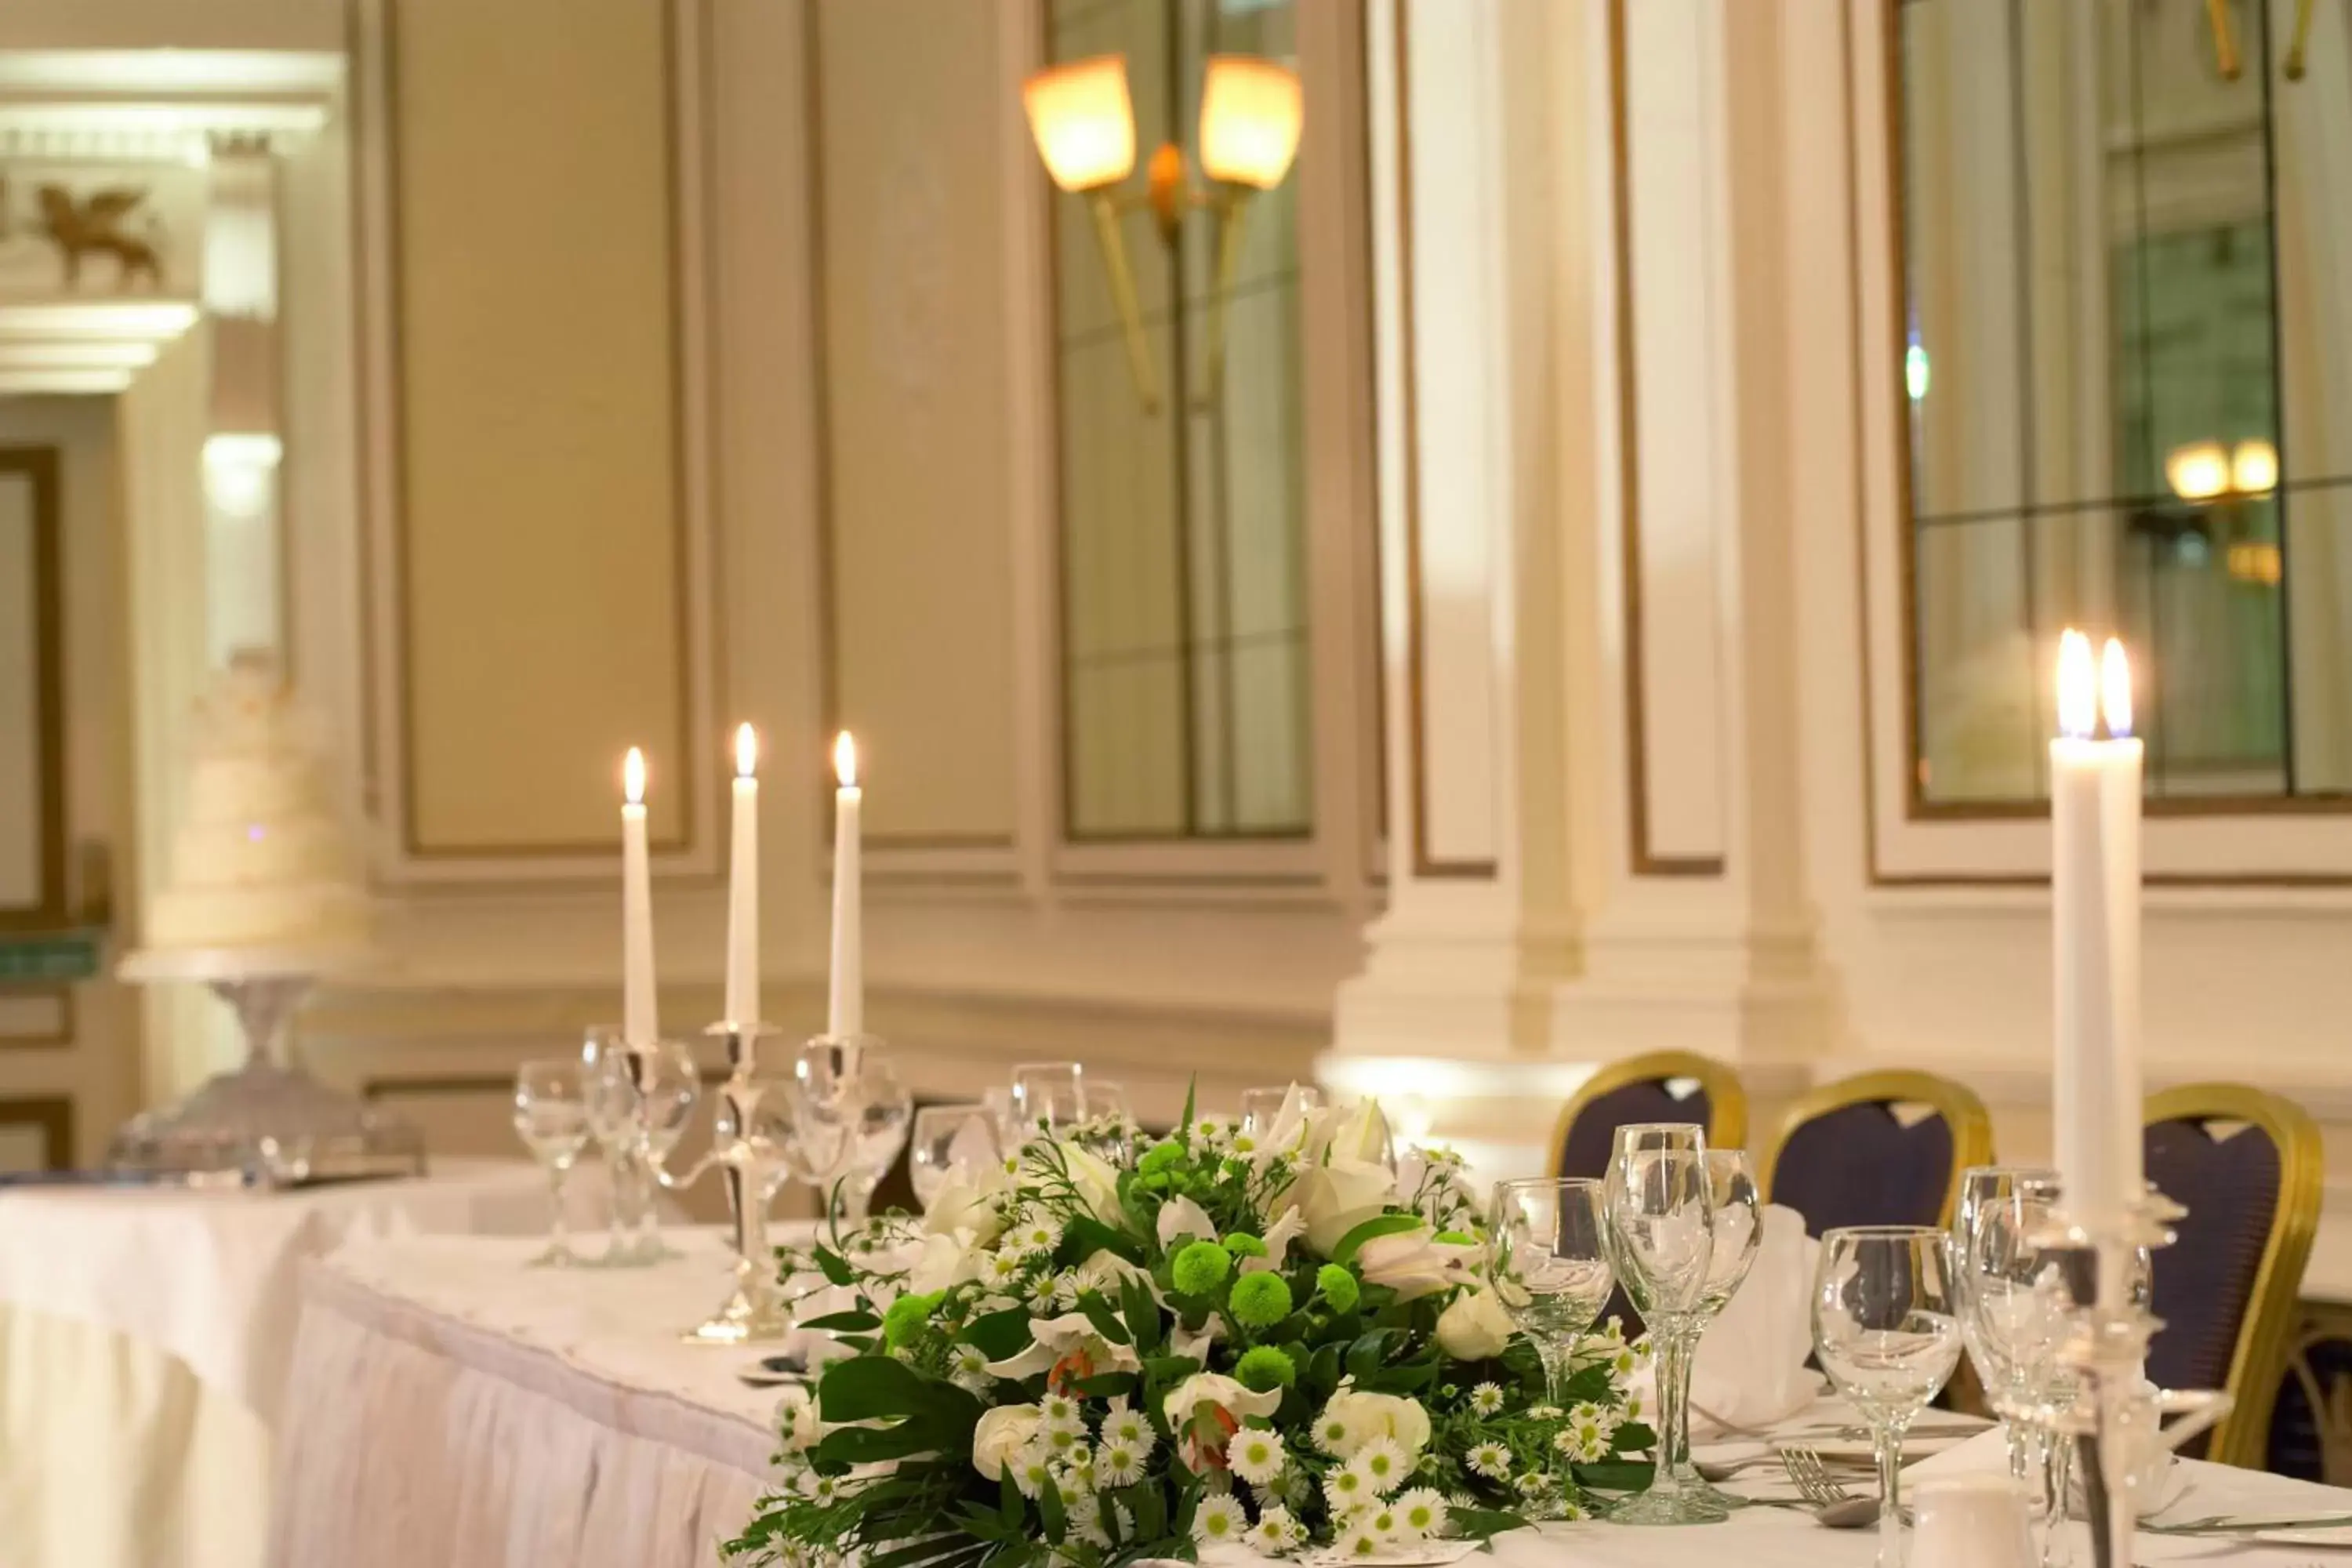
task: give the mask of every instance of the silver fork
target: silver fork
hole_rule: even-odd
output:
[[[1831,1476],[1820,1455],[1810,1447],[1792,1446],[1780,1449],[1780,1458],[1790,1479],[1805,1500],[1822,1506],[1854,1500],[1854,1495]]]

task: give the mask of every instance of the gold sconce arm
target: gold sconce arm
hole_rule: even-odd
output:
[[[1115,306],[1121,320],[1130,368],[1139,396],[1147,414],[1159,412],[1162,402],[1144,329],[1137,285],[1120,228],[1118,203],[1109,189],[1097,189],[1087,195]]]
[[[1195,405],[1206,410],[1221,402],[1225,369],[1229,304],[1238,274],[1250,190],[1246,187],[1228,187],[1213,204],[1217,214],[1219,239],[1215,280],[1212,295],[1210,330],[1203,389]]]
[[[2230,15],[2230,0],[2207,0],[2206,7],[2213,37],[2217,68],[2221,79],[2227,81],[2238,80],[2242,73],[2242,62],[2238,50]]]
[[[2284,66],[2284,74],[2288,80],[2302,80],[2305,74],[2309,35],[2314,17],[2315,0],[2299,0],[2295,27]]]

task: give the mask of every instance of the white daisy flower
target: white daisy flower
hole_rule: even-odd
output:
[[[1597,1426],[1583,1425],[1570,1427],[1578,1436],[1573,1458],[1581,1463],[1596,1463],[1607,1458],[1611,1450],[1611,1435]]]
[[[1508,1479],[1511,1463],[1510,1450],[1499,1442],[1486,1442],[1473,1447],[1465,1457],[1465,1462],[1474,1472],[1488,1479],[1500,1481]]]
[[[1472,1391],[1470,1404],[1473,1413],[1481,1417],[1490,1416],[1499,1412],[1506,1403],[1505,1394],[1498,1384],[1489,1381],[1480,1383]]]
[[[1045,1441],[1032,1441],[1014,1455],[1010,1468],[1018,1489],[1025,1497],[1034,1500],[1052,1481],[1055,1467],[1056,1452]]]
[[[1316,1445],[1327,1453],[1337,1456],[1348,1447],[1351,1436],[1349,1426],[1344,1416],[1333,1414],[1327,1405],[1325,1413],[1318,1418],[1314,1430]]]
[[[1619,1347],[1610,1357],[1609,1365],[1613,1377],[1622,1380],[1633,1376],[1643,1363],[1641,1354],[1633,1345]]]
[[[1049,1254],[1058,1246],[1062,1236],[1061,1226],[1049,1215],[1034,1215],[1026,1216],[1010,1230],[1000,1243],[1001,1248],[1025,1256]]]
[[[1227,1446],[1227,1461],[1233,1473],[1254,1487],[1262,1487],[1272,1481],[1282,1470],[1287,1459],[1279,1436],[1270,1429],[1249,1428],[1235,1434]]]
[[[1580,1425],[1588,1424],[1600,1427],[1605,1434],[1612,1433],[1619,1421],[1618,1414],[1610,1407],[1586,1401],[1576,1405],[1570,1411],[1570,1421]]]
[[[1033,1312],[1041,1314],[1059,1311],[1056,1282],[1051,1275],[1041,1274],[1028,1282],[1024,1290],[1025,1302]]]
[[[1412,1538],[1427,1538],[1441,1533],[1446,1525],[1449,1510],[1448,1504],[1436,1490],[1427,1488],[1419,1488],[1405,1492],[1395,1500],[1393,1508],[1404,1532]]]
[[[1370,1559],[1380,1556],[1388,1543],[1375,1531],[1361,1524],[1355,1524],[1341,1532],[1335,1543],[1334,1550],[1344,1559]]]
[[[1244,1506],[1230,1495],[1213,1495],[1202,1498],[1195,1511],[1191,1531],[1193,1541],[1203,1545],[1240,1540],[1250,1526]]]
[[[1624,1397],[1620,1413],[1622,1421],[1637,1423],[1643,1421],[1644,1402],[1638,1393],[1628,1393]]]
[[[1148,1418],[1142,1413],[1114,1407],[1104,1418],[1101,1425],[1101,1436],[1106,1442],[1118,1442],[1131,1447],[1146,1455],[1156,1446],[1156,1436]]]
[[[1305,1507],[1314,1495],[1313,1481],[1304,1468],[1291,1465],[1282,1472],[1270,1489],[1282,1502],[1294,1510]]]
[[[1288,1510],[1279,1503],[1263,1509],[1257,1524],[1248,1532],[1247,1542],[1264,1556],[1282,1556],[1294,1548],[1292,1531],[1299,1528]]]
[[[1326,1473],[1323,1484],[1327,1502],[1335,1515],[1372,1501],[1377,1494],[1368,1477],[1352,1464]]]
[[[1559,1406],[1547,1403],[1530,1406],[1527,1413],[1529,1418],[1535,1420],[1558,1420],[1563,1418],[1565,1413]]]
[[[1549,1491],[1551,1485],[1550,1478],[1545,1473],[1538,1471],[1519,1476],[1513,1484],[1521,1496],[1531,1499],[1540,1497]]]
[[[1402,1531],[1400,1520],[1392,1508],[1383,1508],[1371,1511],[1363,1519],[1364,1525],[1381,1537],[1384,1542],[1393,1543],[1401,1538]]]
[[[1560,1506],[1559,1519],[1567,1521],[1579,1521],[1586,1520],[1591,1517],[1586,1508],[1578,1500],[1569,1500],[1563,1501]]]
[[[1065,1393],[1048,1392],[1038,1401],[1038,1414],[1044,1425],[1049,1428],[1076,1431],[1082,1428],[1083,1417],[1078,1400]]]
[[[1375,1494],[1385,1497],[1401,1486],[1411,1470],[1411,1464],[1402,1450],[1392,1438],[1382,1436],[1367,1443],[1349,1462],[1349,1468],[1360,1470]]]
[[[990,1286],[1006,1289],[1017,1289],[1025,1271],[1026,1260],[1023,1256],[1010,1250],[997,1250],[987,1255],[982,1264],[982,1279]]]
[[[1129,1444],[1114,1440],[1104,1443],[1097,1452],[1095,1468],[1097,1479],[1104,1485],[1116,1488],[1135,1484],[1143,1478],[1146,1461],[1145,1452]]]
[[[1038,1440],[1050,1449],[1057,1458],[1066,1461],[1069,1456],[1078,1451],[1084,1440],[1084,1431],[1082,1424],[1067,1426],[1048,1426],[1043,1429]]]

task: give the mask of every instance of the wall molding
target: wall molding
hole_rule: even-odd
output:
[[[43,1096],[0,1098],[0,1127],[34,1127],[42,1133],[48,1171],[73,1170],[76,1163],[73,1103],[65,1097]]]
[[[30,486],[32,588],[37,623],[34,648],[36,745],[40,755],[37,784],[40,817],[40,897],[30,906],[0,907],[0,931],[60,927],[70,922],[68,845],[70,836],[66,793],[66,760],[60,468],[58,447],[0,447],[0,478],[16,476]]]

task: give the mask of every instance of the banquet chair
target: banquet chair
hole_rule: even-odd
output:
[[[1886,1070],[1861,1074],[1817,1089],[1796,1101],[1759,1172],[1759,1186],[1767,1201],[1792,1206],[1804,1216],[1809,1234],[1816,1237],[1835,1227],[1882,1225],[1948,1226],[1964,1170],[1993,1159],[1990,1117],[1977,1095],[1956,1082],[1919,1071]]]
[[[1709,1147],[1742,1148],[1747,1124],[1746,1096],[1736,1072],[1727,1064],[1693,1053],[1664,1050],[1604,1064],[1576,1090],[1557,1120],[1551,1143],[1554,1175],[1598,1179],[1605,1175],[1618,1128],[1637,1122],[1702,1122]]]
[[[2154,1312],[2165,1324],[2151,1344],[2147,1374],[2162,1387],[2227,1389],[2234,1407],[2203,1439],[2205,1458],[2242,1467],[2260,1468],[2297,1316],[2299,1286],[2316,1228],[2323,1179],[2320,1133],[2308,1113],[2280,1097],[2244,1085],[2199,1084],[2170,1089],[2148,1098],[2145,1110],[2144,1152],[2147,1178],[2189,1213],[2176,1224],[2176,1242],[2154,1252]]]

